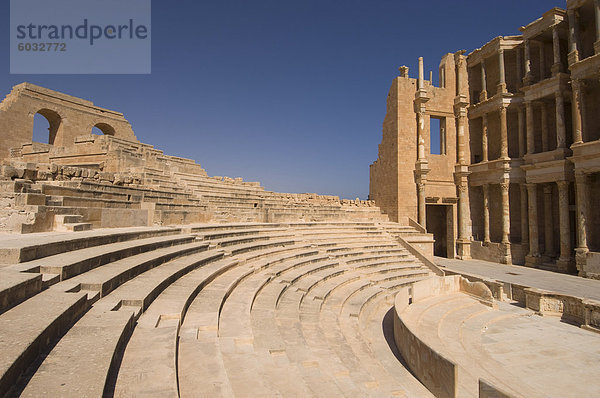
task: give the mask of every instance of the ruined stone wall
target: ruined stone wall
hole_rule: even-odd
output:
[[[398,147],[398,100],[399,82],[400,78],[396,78],[392,83],[387,99],[387,109],[383,124],[383,132],[382,141],[379,147],[379,159],[370,166],[370,184],[369,199],[377,202],[384,212],[386,212],[392,221],[398,221],[398,162],[399,158]]]
[[[49,133],[48,144],[67,147],[73,145],[76,137],[85,134],[91,133],[93,127],[98,127],[106,134],[126,140],[137,141],[130,124],[120,113],[97,107],[91,102],[28,83],[16,85],[0,104],[0,159],[8,158],[10,149],[32,142],[34,117],[36,113],[42,114],[49,122]]]

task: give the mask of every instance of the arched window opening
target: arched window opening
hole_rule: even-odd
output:
[[[115,131],[113,127],[105,123],[99,123],[92,127],[92,134],[99,135],[109,135],[113,136],[115,135]]]
[[[55,112],[48,109],[43,109],[34,114],[34,122],[32,136],[32,142],[46,143],[52,145],[53,145],[61,123],[61,117]]]

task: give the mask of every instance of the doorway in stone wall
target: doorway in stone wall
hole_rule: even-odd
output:
[[[452,214],[453,209],[452,205],[438,204],[426,204],[426,226],[427,232],[433,234],[435,242],[434,245],[434,255],[442,257],[452,257],[449,253],[451,252],[449,244],[453,235]]]

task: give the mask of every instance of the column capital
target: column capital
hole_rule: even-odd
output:
[[[556,183],[559,189],[564,189],[569,187],[570,182],[565,180],[558,180],[560,181],[556,181]]]
[[[544,194],[548,195],[552,194],[552,186],[549,184],[544,184],[543,189]]]

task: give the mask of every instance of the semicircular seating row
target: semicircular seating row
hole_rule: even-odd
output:
[[[0,266],[0,396],[7,394],[30,396],[197,396],[432,396],[400,363],[385,339],[386,317],[398,289],[432,275],[431,271],[396,241],[383,224],[364,222],[205,225],[188,228],[134,228],[31,235],[0,241],[0,252],[15,263]]]

